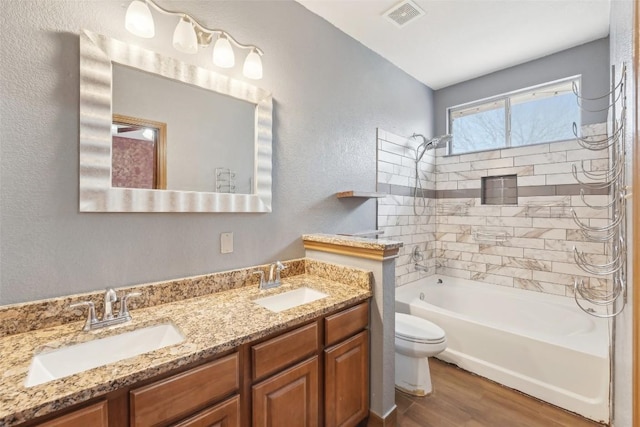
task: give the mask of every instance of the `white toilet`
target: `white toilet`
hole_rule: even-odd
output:
[[[432,392],[432,385],[428,361],[428,357],[435,356],[446,349],[446,338],[444,330],[433,323],[422,318],[402,313],[395,313],[395,386],[402,391],[417,396],[426,396]]]

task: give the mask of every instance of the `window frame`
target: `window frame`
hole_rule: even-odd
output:
[[[521,95],[534,92],[568,83],[577,85],[578,99],[581,95],[582,85],[582,75],[579,74],[568,77],[520,89],[515,90],[449,107],[446,110],[446,133],[454,136],[448,142],[446,148],[446,156],[451,156],[475,153],[510,148],[531,146],[551,143],[555,142],[566,141],[566,139],[549,141],[545,141],[515,146],[511,145],[511,99]],[[455,136],[452,133],[452,112],[467,110],[476,107],[481,107],[493,103],[504,101],[505,117],[505,144],[500,147],[453,153],[453,144]],[[579,114],[579,124],[577,122],[578,136],[581,136],[582,113],[577,99],[576,104]]]

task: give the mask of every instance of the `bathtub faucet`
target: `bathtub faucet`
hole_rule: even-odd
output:
[[[415,264],[415,268],[417,271],[428,272],[429,270],[427,266],[424,266],[420,264],[416,263]]]

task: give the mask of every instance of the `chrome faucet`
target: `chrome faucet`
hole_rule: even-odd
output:
[[[114,318],[113,313],[113,309],[112,304],[118,301],[116,291],[112,288],[107,288],[104,297],[104,309],[103,320],[108,320]]]
[[[263,270],[257,270],[252,273],[260,275],[260,280],[259,289],[269,289],[280,286],[281,282],[280,274],[282,270],[286,269],[287,267],[279,261],[277,261],[270,265],[268,278],[265,282],[265,275]]]
[[[88,301],[83,301],[69,305],[70,309],[83,306],[88,306],[88,314],[83,330],[87,331],[123,323],[131,320],[132,318],[127,306],[128,298],[140,296],[141,292],[135,292],[124,295],[120,300],[120,309],[117,315],[114,315],[113,308],[113,304],[118,301],[117,292],[112,288],[107,288],[104,295],[104,312],[101,320],[97,319],[94,302]]]

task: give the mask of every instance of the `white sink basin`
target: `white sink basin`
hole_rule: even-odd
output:
[[[120,334],[97,339],[52,350],[47,350],[34,356],[31,363],[25,386],[30,387],[68,376],[97,367],[132,357],[168,346],[182,342],[185,337],[179,329],[170,322],[138,329]]]
[[[253,301],[273,312],[279,312],[324,298],[329,295],[307,287],[302,287],[297,289],[271,296],[260,298]]]

